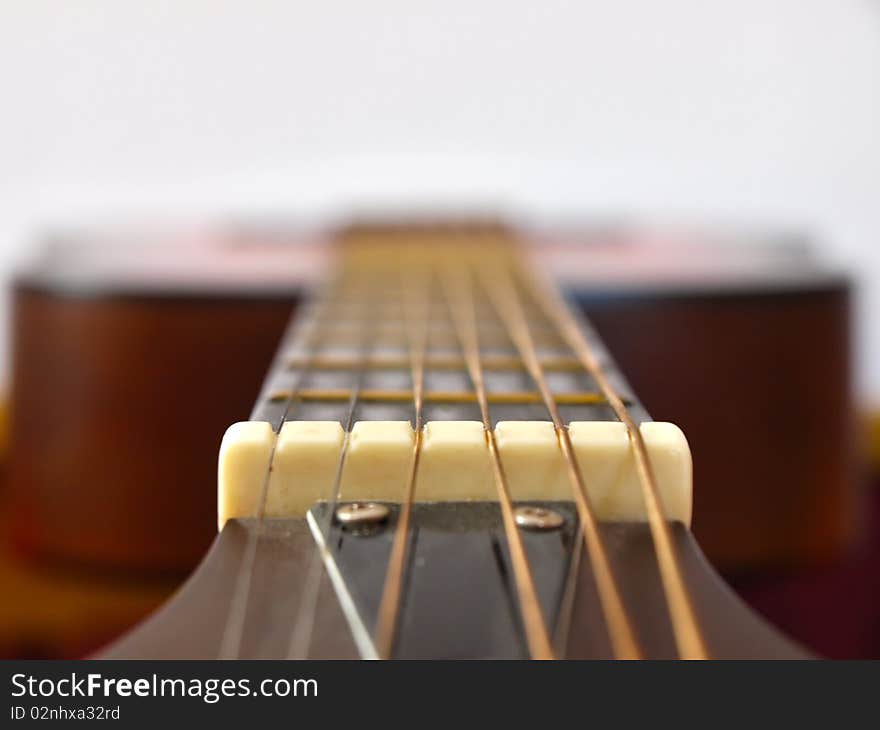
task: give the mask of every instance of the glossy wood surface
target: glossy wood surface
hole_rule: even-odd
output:
[[[855,423],[850,392],[850,298],[847,286],[840,284],[799,291],[775,292],[770,291],[694,297],[642,297],[624,301],[584,301],[584,308],[654,419],[674,421],[686,432],[694,458],[694,534],[715,566],[732,571],[823,563],[849,547],[858,525],[855,462]]]
[[[291,302],[192,298],[188,299],[60,297],[20,286],[14,297],[12,419],[9,476],[13,539],[26,553],[57,561],[114,569],[187,572],[201,557],[217,530],[214,512],[217,447],[228,423],[247,418],[256,390],[270,362],[292,310]]]
[[[234,256],[206,279],[164,278],[173,260],[151,269],[149,287],[136,286],[137,258],[121,280],[106,266],[92,290],[73,275],[74,266],[56,264],[50,277],[41,268],[21,277],[14,293],[10,493],[16,541],[30,555],[112,569],[183,572],[193,567],[213,537],[216,457],[221,434],[230,423],[246,418],[301,288],[284,287],[277,273],[267,294],[254,286],[272,267],[266,262],[237,278],[236,270],[253,257],[239,245]],[[703,281],[702,285],[617,288],[577,282],[583,264],[564,266],[570,249],[556,250],[554,271],[567,271],[567,288],[596,327],[652,416],[680,424],[690,439],[695,460],[695,532],[711,561],[722,569],[738,571],[827,560],[845,550],[857,528],[850,391],[849,288],[847,280],[811,270],[774,281],[772,267],[753,263],[738,286]],[[320,269],[322,246],[285,250],[285,266],[301,265],[303,282]],[[622,263],[640,255],[623,247]]]

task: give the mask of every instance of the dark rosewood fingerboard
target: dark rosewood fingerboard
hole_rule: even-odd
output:
[[[283,339],[250,418],[278,424],[283,420],[334,420],[345,423],[353,390],[358,388],[358,401],[353,420],[413,420],[413,384],[403,296],[399,288],[388,288],[365,303],[363,291],[347,289],[345,278],[332,285],[322,307],[315,303],[293,321]],[[485,374],[493,423],[508,420],[549,420],[547,409],[501,319],[485,294],[477,289],[478,326],[481,358]],[[480,414],[448,306],[438,281],[431,285],[426,359],[424,420],[480,420]],[[618,420],[595,384],[534,301],[524,300],[541,363],[566,422]],[[604,368],[637,422],[650,419],[593,329],[585,321],[581,325]],[[448,232],[453,242],[473,236],[465,230]]]

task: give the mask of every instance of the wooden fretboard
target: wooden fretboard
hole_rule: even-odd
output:
[[[449,261],[452,268],[466,264],[490,268],[508,260],[515,240],[502,229],[487,231],[465,227],[434,230],[404,229],[350,231],[343,237],[339,275],[292,319],[250,418],[278,424],[286,420],[346,420],[353,390],[360,389],[353,420],[410,420],[414,419],[410,346],[408,339],[403,279],[394,257],[411,248],[426,247],[422,254]],[[435,270],[436,278],[431,282],[425,379],[424,420],[480,420],[480,414],[440,276]],[[536,386],[499,315],[484,290],[474,287],[480,349],[493,420],[547,420],[548,414]],[[566,421],[617,420],[597,386],[535,302],[524,297],[523,302],[547,378]],[[650,419],[592,328],[582,319],[580,324],[599,360],[638,423]],[[417,252],[409,266],[418,266],[420,257]],[[391,258],[390,272],[382,263]]]

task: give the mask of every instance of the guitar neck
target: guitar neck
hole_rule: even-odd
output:
[[[335,273],[296,316],[283,339],[249,421],[229,428],[220,453],[219,520],[222,531],[204,565],[177,599],[177,608],[114,649],[113,656],[141,655],[183,620],[197,616],[212,640],[198,637],[187,653],[235,657],[313,657],[351,655],[384,658],[737,657],[802,655],[733,597],[704,560],[690,533],[690,456],[684,437],[673,425],[652,422],[592,329],[538,276],[510,233],[493,226],[472,228],[353,229],[339,237]],[[204,597],[228,594],[228,603]]]
[[[249,419],[271,422],[278,431],[283,420],[346,421],[353,391],[359,390],[353,421],[414,421],[411,345],[402,294],[383,291],[387,278],[363,282],[339,272],[326,289],[306,300],[293,317]],[[429,311],[425,357],[423,421],[480,421],[480,412],[449,306],[448,293],[437,276],[426,291]],[[482,316],[477,324],[481,360],[493,424],[502,421],[548,421],[547,407],[502,319],[484,293],[478,304]],[[524,303],[532,328],[537,354],[565,421],[614,421],[618,419],[595,382],[534,302]],[[651,420],[598,336],[583,317],[578,319],[581,331],[637,424]],[[454,231],[433,234],[437,245],[476,249],[485,242],[486,233]],[[512,234],[492,233],[492,245],[517,246]],[[414,245],[426,245],[432,236],[399,232]],[[369,241],[356,242],[359,235],[349,234],[355,241],[340,241],[340,246],[370,246]],[[484,259],[485,266],[493,266],[491,254]],[[360,256],[382,255],[369,249]],[[296,402],[292,408],[287,401],[294,393]]]

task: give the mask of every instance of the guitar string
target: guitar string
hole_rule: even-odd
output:
[[[684,659],[709,659],[709,651],[697,618],[692,598],[686,586],[682,569],[646,445],[640,430],[601,366],[576,319],[569,308],[553,286],[533,276],[522,276],[521,280],[548,318],[594,380],[619,420],[624,423],[628,434],[642,491],[664,592],[679,656]],[[518,270],[525,271],[524,264]]]
[[[308,311],[302,333],[298,322],[294,318],[294,342],[301,336],[305,355],[293,386],[289,391],[277,424],[273,425],[273,438],[265,472],[261,481],[261,488],[255,517],[257,525],[248,531],[245,547],[237,573],[229,610],[223,627],[218,655],[218,659],[234,659],[240,656],[243,636],[257,551],[260,541],[263,536],[265,508],[279,434],[288,416],[295,408],[302,385],[312,368],[319,344],[319,336],[324,332],[320,326],[326,304],[330,299],[338,282],[331,280],[315,299]],[[272,369],[285,358],[286,347],[281,347]],[[284,337],[282,341],[286,343],[288,338]]]
[[[575,455],[569,432],[560,414],[556,400],[543,371],[523,306],[509,273],[503,266],[492,272],[484,272],[483,283],[529,374],[537,387],[552,422],[565,463],[569,481],[578,513],[584,541],[591,563],[606,626],[615,657],[621,659],[639,659],[642,655],[629,615],[624,606],[619,586],[613,572],[604,539],[601,534],[597,518]]]
[[[472,272],[466,267],[459,271],[444,270],[446,298],[460,342],[462,351],[480,410],[495,483],[518,596],[520,609],[530,656],[535,659],[553,659],[555,656],[538,596],[532,571],[514,515],[508,482],[500,456],[491,421],[482,365],[473,291]]]
[[[354,380],[345,416],[343,440],[332,485],[329,491],[324,518],[317,528],[325,537],[322,545],[314,543],[309,563],[309,567],[293,625],[286,655],[288,659],[304,659],[308,657],[314,632],[315,620],[325,562],[329,548],[329,541],[325,538],[329,535],[339,499],[344,467],[350,444],[351,434],[363,384],[366,377],[373,326],[361,328],[361,336],[357,349]],[[368,316],[371,295],[361,297],[362,312]],[[363,290],[373,295],[381,289],[367,287]],[[365,322],[377,322],[376,318],[365,317]],[[356,268],[348,261],[349,269]]]
[[[431,277],[429,271],[407,272],[404,267],[401,271],[404,297],[402,301],[409,345],[415,428],[415,439],[405,491],[400,508],[378,613],[376,636],[377,653],[380,658],[391,658],[394,648],[407,555],[411,539],[410,532],[411,515],[423,439],[423,400],[426,350],[429,327]]]
[[[527,277],[533,296],[557,328],[587,371],[591,373],[630,435],[645,496],[663,579],[680,653],[684,657],[699,657],[707,654],[687,596],[665,520],[644,443],[639,448],[640,436],[622,402],[605,377],[586,342],[575,321],[565,319],[571,316],[563,302],[535,295],[544,291]],[[509,492],[491,426],[480,358],[479,338],[476,327],[473,294],[467,286],[473,272],[465,270],[462,281],[450,287],[458,289],[468,307],[450,305],[469,374],[473,382],[482,417],[505,523],[531,655],[536,657],[551,658],[552,654],[529,565],[513,520]],[[230,613],[221,644],[221,656],[237,656],[247,605],[246,599],[240,610]],[[346,429],[346,442],[350,431],[364,372],[363,357],[357,384],[353,389]],[[272,459],[264,481],[258,513],[258,533],[263,519]],[[249,540],[245,564],[252,566],[258,539]],[[295,400],[295,389],[288,400],[279,427],[283,424]],[[230,618],[235,613],[240,615],[238,631],[230,631]],[[341,474],[347,444],[344,443],[337,477]],[[338,498],[338,478],[334,488],[332,507]],[[235,596],[247,596],[249,585],[243,590],[236,590]],[[679,569],[676,587],[675,572],[669,569],[670,563]],[[681,611],[682,603],[691,609],[690,616]],[[664,550],[663,529],[668,533]],[[663,522],[658,530],[658,512]],[[301,371],[298,383],[302,382],[305,373]],[[326,514],[332,521],[332,508]],[[235,646],[235,652],[229,652],[230,646]],[[651,491],[655,496],[652,508]]]

